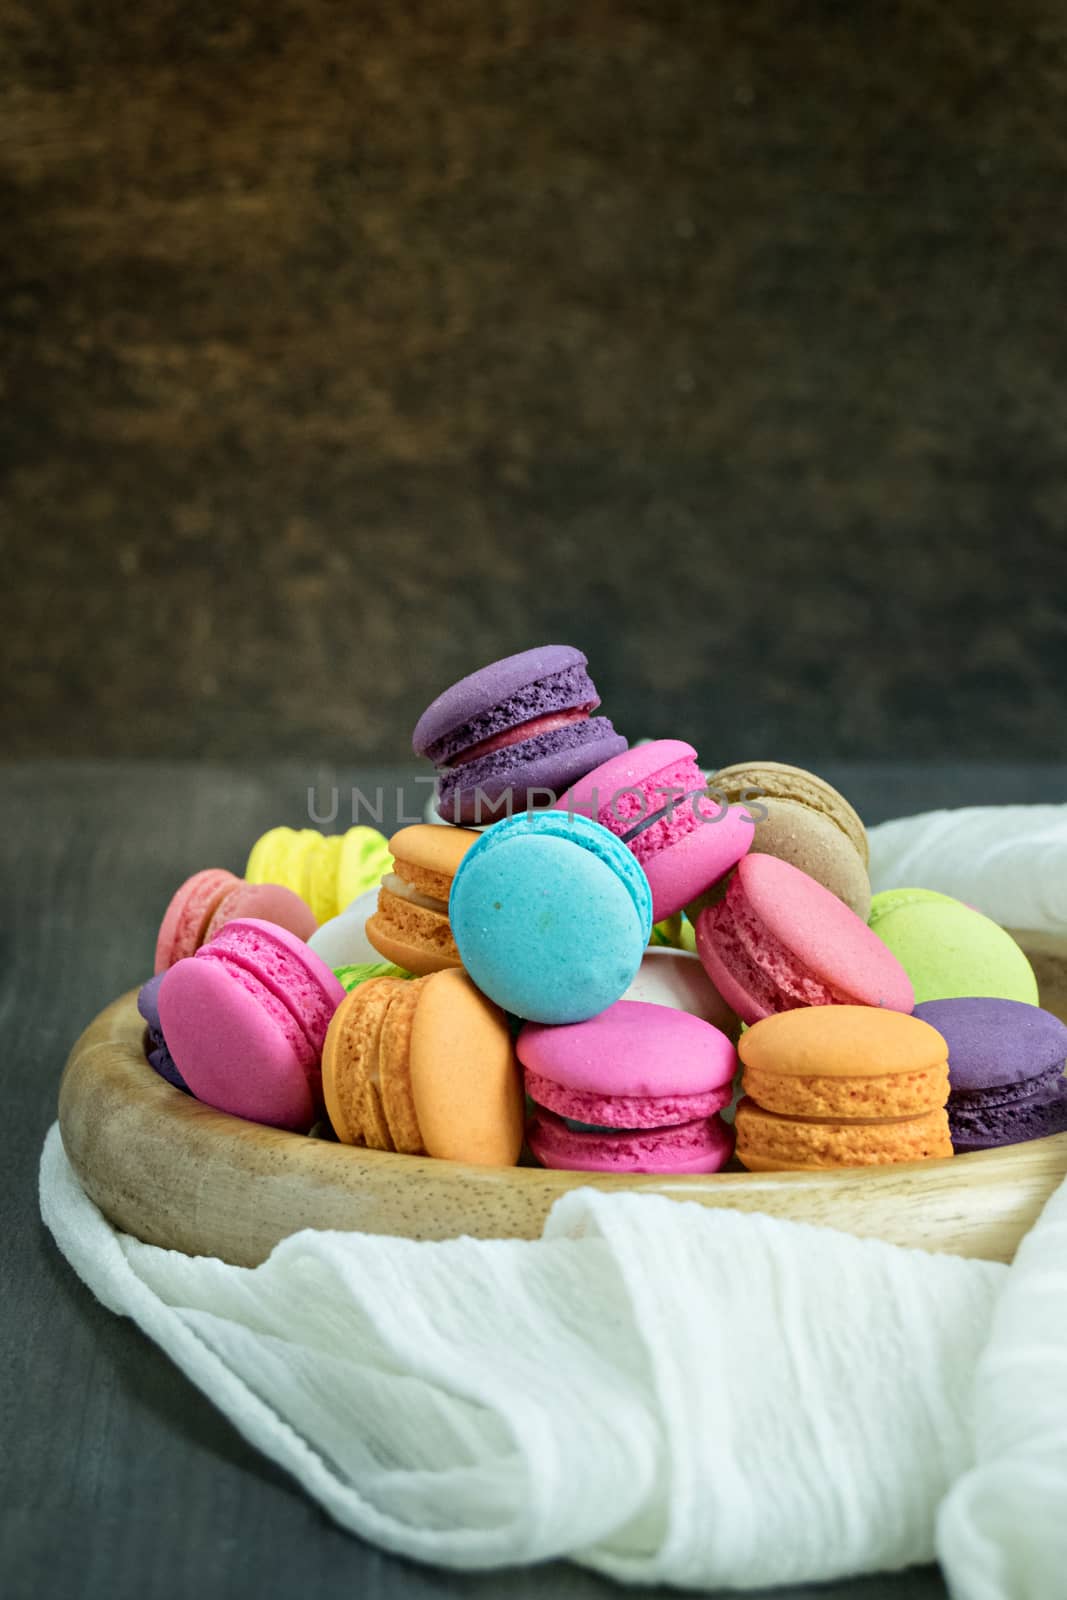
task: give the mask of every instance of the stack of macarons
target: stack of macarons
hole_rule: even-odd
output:
[[[214,867],[193,875],[173,896],[158,933],[155,977],[140,993],[150,1059],[161,1077],[226,1112],[304,1131],[324,1117],[340,1142],[388,1152],[505,1166],[524,1158],[572,1171],[711,1173],[736,1157],[752,1171],[925,1160],[1067,1130],[1067,1026],[1041,1009],[1030,963],[1009,935],[969,906],[908,886],[871,897],[866,831],[850,803],[820,776],[778,762],[740,763],[707,773],[688,742],[666,738],[630,746],[605,717],[583,653],[555,644],[524,651],[467,676],[433,700],[416,727],[412,747],[436,767],[436,821],[404,827],[389,840],[367,827],[328,837],[313,829],[273,828],[253,845],[243,880]]]
[[[823,1007],[804,1007],[768,1015],[745,1032],[740,1043],[743,1097],[736,1111],[738,1154],[745,1167],[755,1171],[886,1164],[952,1156],[953,1151],[945,1106],[949,1095],[948,1046],[932,1025],[904,1012],[864,1005],[835,1004]]]

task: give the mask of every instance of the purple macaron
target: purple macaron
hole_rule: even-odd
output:
[[[188,1087],[172,1057],[163,1034],[159,1016],[158,995],[165,973],[161,971],[143,985],[138,995],[137,1005],[139,1013],[145,1021],[147,1033],[146,1046],[146,1056],[149,1063],[158,1074],[178,1089],[188,1092]]]
[[[527,808],[547,805],[588,771],[627,749],[627,740],[616,733],[609,718],[589,715],[601,703],[582,652],[569,646],[549,645],[514,654],[467,676],[438,696],[420,717],[411,740],[416,753],[430,759],[439,771],[437,814],[455,824],[489,823]]]
[[[947,1109],[954,1151],[959,1154],[1022,1142],[1067,1131],[1067,1023],[1040,1007],[1009,999],[978,997],[926,1001],[915,1006],[914,1015],[934,1026],[948,1043],[950,1088]]]

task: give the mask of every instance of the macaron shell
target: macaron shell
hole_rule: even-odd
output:
[[[1054,1068],[1043,1078],[1010,1087],[1016,1099],[1006,1100],[1003,1094],[950,1094],[947,1110],[953,1144],[958,1154],[1043,1138],[1067,1132],[1067,1081],[1062,1072]]]
[[[947,1117],[943,1107],[915,1117],[882,1121],[806,1120],[784,1117],[762,1109],[747,1096],[738,1105],[735,1117],[738,1159],[751,1171],[879,1165],[950,1157],[953,1153]]]
[[[199,1099],[220,1110],[253,1121],[295,1131],[305,1131],[316,1117],[316,1103],[306,1069],[276,1018],[261,1005],[254,993],[234,982],[223,965],[188,957],[169,969],[159,992],[160,1017],[170,1051],[190,1091]]]
[[[737,1051],[746,1069],[789,1076],[834,1078],[879,1077],[890,1073],[915,1074],[945,1063],[949,1049],[944,1037],[930,1022],[893,1010],[884,1010],[866,1006],[837,1006],[830,1008],[795,1009],[773,1015],[749,1028],[742,1036]]]
[[[226,869],[208,868],[193,875],[184,882],[174,894],[165,911],[157,938],[154,970],[157,975],[179,960],[193,955],[205,937],[206,929],[219,902],[227,892],[242,881]]]
[[[795,867],[772,856],[749,853],[738,864],[724,898],[699,914],[696,927],[697,948],[710,978],[729,1005],[749,1024],[775,1012],[806,1005],[863,1004],[910,1013],[915,1003],[911,983],[903,967],[875,934],[832,893]]]
[[[728,1082],[706,1092],[689,1094],[669,1093],[658,1096],[612,1096],[569,1089],[528,1069],[525,1074],[526,1095],[540,1108],[550,1110],[563,1117],[605,1128],[643,1131],[681,1124],[713,1116],[728,1105],[732,1097],[732,1083]]]
[[[380,961],[379,962],[344,965],[334,969],[335,974],[348,994],[361,984],[377,977],[390,977],[411,980],[414,975],[392,963]]]
[[[673,1175],[711,1173],[721,1170],[733,1154],[734,1132],[717,1116],[662,1129],[637,1132],[602,1132],[574,1130],[550,1111],[537,1111],[529,1120],[526,1136],[532,1152],[543,1165],[553,1169],[613,1173],[652,1173]]]
[[[557,1027],[528,1022],[519,1033],[516,1049],[524,1068],[582,1095],[641,1098],[703,1094],[731,1083],[737,1066],[737,1054],[731,1042],[715,1028],[685,1012],[673,1008],[621,1000],[590,1020]]]
[[[648,878],[653,898],[653,917],[657,921],[677,913],[696,896],[718,882],[752,847],[755,831],[748,813],[741,807],[732,807],[720,820],[701,824],[686,836],[647,857],[637,852]]]
[[[1039,998],[1036,978],[1025,954],[1006,931],[977,911],[945,896],[917,895],[909,891],[890,891],[888,896],[876,895],[872,901],[871,928],[907,971],[918,1003],[949,998],[982,997],[1002,998],[1037,1005]]]
[[[739,809],[733,814],[707,804],[708,821],[699,820],[704,811],[698,798],[704,794],[704,777],[696,764],[696,751],[683,740],[664,739],[637,746],[600,765],[580,778],[556,803],[555,809],[595,820],[626,843],[647,874],[653,896],[653,918],[657,922],[676,914],[695,896],[722,877],[749,848],[753,831],[750,816]],[[650,823],[647,819],[671,805],[669,813]]]
[[[203,942],[208,942],[229,921],[246,918],[256,918],[285,928],[297,938],[306,942],[318,927],[314,915],[306,903],[291,890],[282,885],[266,883],[254,884],[238,881],[219,901],[206,928]]]
[[[651,926],[651,896],[643,917],[627,881],[601,856],[566,837],[532,834],[509,837],[490,851],[471,850],[456,877],[450,902],[450,920],[461,960],[480,989],[494,1001],[519,1016],[541,1022],[566,1023],[592,1017],[621,997],[637,972]],[[630,863],[633,858],[604,830],[599,830]]]
[[[980,1092],[1025,1082],[1055,1066],[1062,1067],[1067,1057],[1067,1024],[1051,1012],[1024,1002],[992,997],[963,997],[919,1003],[914,1014],[936,1029],[947,1041],[950,1077],[953,1091]]]
[[[285,882],[288,864],[289,850],[293,830],[286,826],[278,826],[267,831],[256,840],[250,851],[244,874],[245,881],[252,883],[259,882]]]
[[[602,761],[626,749],[626,741],[605,717],[593,717],[521,742],[446,771],[441,777],[437,807],[440,818],[451,823],[485,825],[537,806],[547,804],[577,778]]]
[[[851,1004],[855,997],[828,985],[807,969],[786,947],[766,933],[750,916],[739,895],[728,905],[720,901],[699,914],[696,925],[697,952],[710,978],[728,1004],[750,1025],[783,1009]]]
[[[364,893],[342,913],[320,925],[308,940],[309,947],[332,969],[340,966],[376,963],[381,959],[380,953],[366,936],[366,925],[377,906],[378,890],[374,889]]]
[[[464,972],[448,970],[422,981],[411,1029],[409,1062],[412,1094],[424,1148],[433,1157],[501,1168],[516,1165],[522,1146],[524,1106],[519,1070],[504,1013],[481,994]]]
[[[871,888],[865,863],[848,836],[827,816],[792,800],[768,798],[761,802],[767,815],[754,826],[751,848],[753,852],[772,855],[793,865],[823,885],[866,923],[870,912]]]
[[[401,988],[406,986],[401,979],[372,979],[353,990],[335,1012],[327,1032],[322,1059],[323,1096],[329,1120],[340,1142],[391,1151],[393,1144],[380,1094],[380,1039],[386,1013]]]
[[[949,1095],[948,1063],[943,1062],[912,1072],[895,1072],[880,1076],[869,1075],[799,1077],[745,1066],[741,1083],[745,1094],[763,1108],[784,1116],[832,1120],[878,1119],[913,1116],[944,1107]]]
[[[348,829],[341,838],[335,881],[336,911],[344,909],[360,896],[376,888],[384,875],[393,870],[393,859],[387,839],[377,829],[364,825],[357,825]]]
[[[865,869],[869,864],[869,841],[861,818],[844,796],[824,779],[806,770],[785,764],[770,761],[733,764],[709,776],[709,789],[721,793],[730,801],[741,801],[743,794],[761,790],[764,804],[769,800],[791,802],[823,817],[848,839],[859,855]]]
[[[486,718],[487,726],[471,730],[476,738],[485,738],[498,730],[496,723],[515,725],[552,710],[562,709],[568,704],[598,702],[586,671],[587,659],[582,651],[567,645],[543,645],[505,657],[461,678],[435,698],[420,717],[411,738],[415,754],[428,754],[454,731]]]
[[[306,885],[307,901],[318,923],[336,915],[340,908],[338,892],[338,876],[343,842],[341,836],[318,837],[320,838],[306,846]]]
[[[320,1055],[329,1022],[345,995],[345,991],[330,968],[302,941],[278,925],[252,918],[229,921],[208,945],[202,946],[195,959],[203,961],[225,959],[238,963],[249,971],[287,1006],[307,1035],[316,1058]]]
[[[146,1024],[146,1058],[155,1072],[176,1088],[188,1093],[188,1088],[170,1053],[163,1034],[159,1015],[158,994],[166,972],[155,975],[142,986],[138,994],[137,1007]]]
[[[288,830],[287,843],[283,843],[284,870],[276,881],[284,883],[293,889],[312,909],[313,888],[312,883],[314,860],[323,836],[313,829]],[[332,905],[320,906],[320,912],[330,913]],[[316,914],[316,921],[324,920],[323,916]]]
[[[443,880],[452,880],[467,852],[479,838],[478,832],[458,827],[442,828],[435,824],[421,823],[404,827],[390,838],[389,847],[397,872],[420,888],[418,873],[424,872]]]
[[[403,982],[402,992],[394,995],[383,1020],[379,1044],[381,1101],[394,1148],[400,1153],[423,1154],[424,1146],[413,1094],[410,1061],[411,1040],[415,1013],[424,991],[422,982]]]
[[[664,807],[672,797],[669,793],[648,792],[648,786],[671,775],[671,768],[696,761],[696,751],[692,745],[677,739],[662,739],[635,746],[600,764],[583,775],[557,800],[555,808],[600,822],[612,832],[623,832],[641,818]],[[637,789],[647,795],[643,805],[628,792]],[[628,812],[635,807],[632,819]]]

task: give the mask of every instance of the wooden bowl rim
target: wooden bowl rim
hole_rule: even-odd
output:
[[[863,1225],[865,1201],[872,1214],[899,1199],[939,1196],[946,1225],[889,1230],[898,1242],[919,1242],[932,1249],[952,1248],[963,1223],[953,1231],[946,1185],[959,1190],[954,1207],[958,1213],[964,1190],[1015,1191],[1020,1197],[1018,1236],[1067,1171],[1067,1134],[948,1159],[897,1165],[764,1174],[737,1172],[695,1176],[625,1175],[555,1171],[535,1167],[487,1168],[352,1147],[250,1123],[204,1105],[163,1081],[147,1063],[143,1048],[144,1028],[133,989],[110,1004],[84,1031],[71,1051],[60,1088],[59,1118],[65,1149],[87,1192],[116,1225],[150,1242],[251,1263],[269,1252],[263,1247],[304,1226],[316,1226],[316,1204],[328,1225],[417,1237],[452,1237],[467,1231],[483,1237],[537,1237],[550,1204],[575,1188],[647,1193],[811,1220],[815,1214],[848,1231],[888,1237],[884,1227]],[[208,1176],[231,1177],[229,1205],[243,1214],[256,1242],[245,1249],[219,1217],[184,1218],[192,1193],[180,1160],[199,1162]],[[233,1186],[258,1180],[276,1215],[259,1226]],[[1067,938],[1020,936],[1036,941],[1067,969]],[[173,1207],[168,1207],[164,1171],[172,1153],[175,1164]],[[292,1205],[291,1227],[280,1207],[284,1191]],[[140,1170],[150,1146],[158,1171]],[[1009,1259],[1014,1242],[994,1249],[994,1258]],[[493,1230],[494,1203],[500,1206],[501,1233]]]

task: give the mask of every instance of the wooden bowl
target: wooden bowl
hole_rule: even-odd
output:
[[[305,1227],[373,1232],[419,1239],[444,1239],[466,1234],[483,1238],[537,1238],[553,1202],[573,1187],[642,1192],[822,1225],[927,1250],[1007,1261],[1067,1171],[1067,1133],[993,1151],[915,1164],[796,1173],[618,1177],[527,1168],[493,1169],[359,1149],[260,1126],[213,1110],[170,1086],[149,1067],[143,1053],[144,1027],[133,990],[107,1007],[82,1034],[70,1054],[59,1091],[59,1122],[66,1152],[87,1194],[116,1227],[153,1244],[249,1266],[261,1262],[281,1239]],[[1017,932],[1037,972],[1043,1004],[1067,1020],[1067,938]]]

